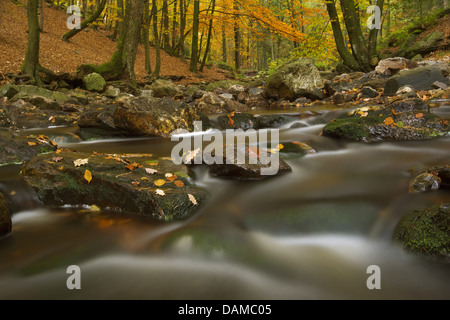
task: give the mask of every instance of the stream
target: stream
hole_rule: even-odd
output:
[[[205,165],[193,167],[197,184],[209,190],[212,196],[199,211],[188,219],[171,223],[162,223],[143,217],[96,211],[89,208],[35,208],[26,205],[32,197],[20,180],[20,165],[0,168],[0,188],[15,197],[24,206],[12,216],[13,232],[0,241],[0,299],[349,299],[450,299],[450,269],[448,263],[429,260],[410,254],[391,240],[394,228],[403,215],[415,210],[450,200],[450,194],[445,190],[416,194],[407,193],[412,170],[448,164],[450,153],[450,137],[427,141],[382,143],[370,145],[344,142],[321,136],[322,127],[342,111],[322,107],[315,110],[291,110],[306,127],[292,128],[288,125],[280,128],[280,142],[299,141],[308,143],[317,152],[301,157],[285,159],[292,168],[292,173],[259,181],[238,181],[215,178],[209,175]],[[76,150],[115,153],[150,153],[168,157],[175,142],[161,138],[122,138],[82,142],[74,134],[74,128],[57,128],[25,130],[24,134],[39,132],[51,137],[62,147]],[[69,290],[66,286],[67,266],[78,265],[81,271],[81,290]],[[366,284],[370,265],[380,266],[381,288],[370,290]],[[442,100],[433,112],[450,121],[450,103]]]

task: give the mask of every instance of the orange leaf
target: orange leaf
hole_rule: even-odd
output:
[[[393,108],[391,111],[394,116],[397,116],[397,114],[394,110]]]
[[[390,125],[394,123],[394,121],[392,117],[389,117],[385,119],[384,122],[385,125]]]
[[[139,164],[135,162],[133,163],[132,163],[126,166],[126,168],[130,170],[131,171],[132,171],[137,167],[139,167]]]
[[[172,182],[176,179],[177,179],[177,175],[172,175],[170,176],[166,176],[166,179]]]
[[[30,146],[34,146],[37,144],[34,142],[28,142],[28,145]]]
[[[256,147],[252,146],[248,148],[248,152],[250,157],[255,159],[259,157],[259,149]]]
[[[418,119],[422,118],[423,117],[423,113],[417,113],[415,117]]]
[[[174,181],[174,183],[177,187],[181,187],[180,188],[184,186],[184,185],[183,181],[179,180],[175,180],[177,181]]]

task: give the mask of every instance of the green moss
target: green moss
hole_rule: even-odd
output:
[[[424,255],[431,256],[450,257],[450,204],[445,204],[435,205],[429,208],[422,210],[418,210],[403,217],[394,231],[394,240],[402,243],[404,248],[408,251]]]
[[[382,124],[383,117],[349,117],[351,118],[337,119],[329,123],[325,126],[323,130],[323,134],[328,136],[339,137],[353,141],[359,141],[363,140],[369,136],[369,132],[367,126]]]

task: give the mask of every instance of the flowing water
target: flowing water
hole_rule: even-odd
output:
[[[13,215],[13,229],[11,234],[0,241],[0,299],[450,299],[450,269],[448,263],[427,260],[407,253],[391,239],[393,230],[401,217],[411,211],[450,200],[448,190],[413,195],[407,192],[412,170],[449,163],[450,137],[429,141],[386,143],[370,145],[340,142],[320,135],[323,126],[341,111],[321,109],[298,113],[298,119],[307,127],[291,129],[287,126],[280,130],[280,142],[301,141],[310,144],[317,152],[304,157],[287,159],[293,173],[261,181],[247,182],[212,178],[204,166],[194,167],[197,183],[210,191],[212,197],[195,215],[183,221],[167,224],[140,217],[66,207],[57,209],[37,209],[29,206],[31,195],[21,183],[18,166],[0,168],[0,187],[21,202],[20,210]],[[80,142],[73,134],[73,128],[53,128],[35,131],[53,137],[61,146],[78,150],[117,153],[151,153],[168,157],[174,143],[167,139],[121,139]],[[79,265],[81,272],[81,290],[67,290],[67,267],[71,265]],[[380,267],[381,289],[368,290],[366,282],[370,275],[367,270],[372,264]],[[450,120],[450,107],[446,101],[433,111],[445,119]]]

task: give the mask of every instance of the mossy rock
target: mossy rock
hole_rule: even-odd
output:
[[[425,140],[447,135],[450,130],[448,123],[429,111],[427,105],[420,100],[416,99],[401,101],[396,102],[391,105],[383,107],[378,106],[358,108],[346,116],[332,120],[323,129],[323,135],[331,137],[343,139],[348,141],[363,142],[368,143],[386,141],[400,141]]]
[[[407,251],[420,255],[450,259],[450,203],[441,203],[422,210],[417,210],[403,217],[396,227],[393,237],[394,240],[400,242]]]
[[[35,191],[38,198],[43,205],[59,207],[65,205],[81,206],[86,205],[95,205],[104,210],[112,210],[118,212],[148,216],[161,221],[171,221],[185,218],[193,214],[203,203],[207,198],[207,191],[195,185],[192,174],[186,165],[175,165],[172,160],[160,158],[154,158],[150,155],[118,155],[81,153],[69,151],[65,151],[58,154],[54,153],[36,156],[26,163],[22,171],[24,179]]]

